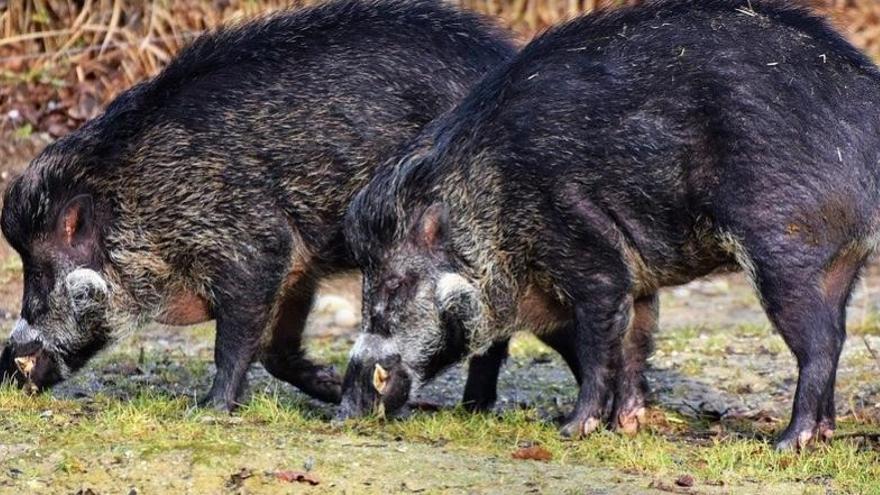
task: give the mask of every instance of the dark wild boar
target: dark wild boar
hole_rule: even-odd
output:
[[[427,126],[395,166],[384,169],[353,201],[346,220],[346,235],[364,274],[364,326],[344,383],[342,415],[360,414],[379,401],[389,410],[402,403],[411,390],[450,364],[524,327],[541,335],[554,329],[572,333],[581,381],[576,407],[561,429],[565,435],[587,435],[603,420],[606,401],[614,403],[609,421],[623,430],[637,427],[643,406],[643,369],[657,315],[657,290],[721,270],[743,269],[753,282],[769,318],[798,360],[799,376],[791,422],[778,438],[778,448],[792,448],[832,436],[835,422],[834,395],[836,368],[845,336],[845,306],[858,273],[877,243],[880,185],[880,74],[874,65],[820,19],[787,4],[755,0],[684,0],[659,2],[583,17],[550,30],[481,81],[455,109]]]
[[[432,1],[341,1],[280,14],[202,36],[180,54],[160,75],[121,94],[100,117],[46,148],[6,190],[1,229],[24,263],[24,291],[21,315],[2,358],[6,373],[34,388],[45,388],[68,376],[121,334],[151,320],[184,325],[216,318],[215,376],[205,403],[224,410],[234,407],[251,363],[257,355],[271,374],[324,401],[339,402],[341,379],[332,369],[312,362],[304,354],[300,341],[317,283],[323,276],[354,268],[342,239],[342,217],[351,196],[370,178],[373,168],[430,120],[449,108],[490,68],[513,55],[506,37],[481,18]]]

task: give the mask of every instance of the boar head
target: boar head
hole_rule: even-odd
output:
[[[110,287],[102,270],[104,265],[100,214],[92,195],[59,181],[47,180],[48,174],[35,163],[6,190],[0,226],[5,237],[20,256],[23,264],[24,288],[21,313],[3,352],[3,375],[32,390],[44,389],[66,378],[108,343],[112,335],[107,320]]]
[[[467,355],[473,328],[481,317],[478,290],[455,268],[460,265],[449,248],[447,214],[444,206],[435,204],[425,209],[409,232],[388,246],[368,248],[373,252],[364,252],[363,246],[352,246],[363,272],[363,321],[360,334],[352,350],[343,386],[343,400],[338,417],[344,418],[376,412],[391,414],[405,404],[412,391],[447,367],[463,359]],[[349,219],[349,225],[356,229],[357,219]]]

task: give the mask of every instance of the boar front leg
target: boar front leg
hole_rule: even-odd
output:
[[[576,320],[574,338],[580,366],[580,388],[574,411],[561,428],[561,432],[564,436],[576,438],[589,434],[600,425],[605,412],[610,383],[613,377],[611,366],[614,357],[620,353],[621,340],[627,327],[632,304],[632,297],[622,288],[607,286],[603,288],[602,280],[598,279],[582,285],[593,289],[588,297],[579,298],[574,308]],[[626,279],[617,275],[613,279]]]
[[[490,410],[493,406],[497,398],[497,383],[500,370],[508,355],[509,338],[492,344],[485,354],[472,357],[469,362],[468,373],[462,403],[465,409],[472,412],[482,412]]]
[[[322,401],[337,404],[341,401],[341,378],[332,366],[320,365],[308,359],[302,346],[302,338],[306,321],[312,306],[315,290],[315,281],[310,277],[306,277],[287,289],[280,303],[276,320],[272,329],[269,344],[263,349],[262,362],[268,372],[274,376],[295,386],[307,394]]]
[[[462,404],[468,410],[474,412],[490,411],[497,399],[497,384],[500,370],[508,355],[509,339],[494,343],[485,354],[471,358],[469,365],[467,380]],[[579,386],[581,381],[581,371],[578,354],[574,337],[575,333],[571,326],[566,325],[554,331],[538,335],[539,339],[562,356],[564,360],[569,367]]]
[[[620,245],[618,223],[605,210],[582,195],[577,186],[571,186],[560,198],[560,224],[565,227],[546,241],[548,248],[541,263],[552,276],[561,293],[566,294],[573,313],[572,331],[580,374],[580,388],[575,408],[560,430],[564,436],[578,438],[595,430],[607,416],[609,399],[615,390],[613,366],[619,364],[622,340],[628,326],[633,304],[631,275]]]

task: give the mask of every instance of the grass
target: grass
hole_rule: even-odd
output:
[[[693,419],[659,407],[651,408],[648,429],[631,438],[603,430],[581,441],[566,441],[558,435],[557,426],[533,409],[518,409],[499,414],[470,414],[458,408],[417,414],[403,421],[368,418],[339,425],[329,421],[328,411],[300,397],[277,393],[277,389],[258,391],[234,417],[195,408],[193,399],[134,389],[127,396],[97,395],[88,400],[65,400],[46,395],[30,397],[8,388],[0,388],[0,427],[4,432],[0,453],[7,449],[3,464],[16,473],[13,486],[52,488],[62,474],[83,486],[106,487],[124,478],[134,486],[159,489],[158,478],[149,474],[161,470],[167,476],[196,480],[181,489],[198,492],[227,488],[231,474],[242,468],[261,473],[253,489],[278,490],[278,481],[265,473],[297,466],[311,458],[318,459],[320,475],[341,490],[346,480],[369,480],[373,488],[408,482],[396,468],[412,451],[428,456],[443,452],[454,466],[478,464],[492,458],[518,469],[524,462],[510,460],[511,453],[523,446],[538,445],[550,452],[553,465],[562,471],[594,469],[617,474],[645,487],[659,479],[671,483],[683,473],[695,477],[698,486],[758,492],[762,486],[795,493],[880,493],[880,447],[868,439],[880,433],[880,426],[872,419],[844,417],[838,429],[844,438],[803,453],[775,453],[766,441],[783,425],[778,421],[767,423],[736,419],[717,422]],[[546,358],[550,351],[535,338],[518,337],[510,348],[513,359],[520,362]],[[681,328],[659,345],[666,352],[680,340],[697,341],[712,348],[713,329]],[[347,345],[338,341],[313,342],[313,353],[328,361],[343,362]],[[101,366],[131,363],[132,356],[121,354],[102,357]],[[205,376],[208,371],[203,361],[185,362],[192,375]],[[759,337],[760,329],[745,327],[734,332],[741,337]],[[386,453],[393,446],[397,460],[377,461],[375,451]],[[193,328],[194,335],[209,336],[209,326]],[[461,478],[463,483],[482,483],[470,474]],[[163,466],[170,461],[179,465],[169,472]],[[146,366],[160,356],[146,354]],[[170,374],[162,379],[173,381],[181,377]],[[36,446],[16,452],[23,445]]]
[[[858,336],[867,335],[880,336],[880,314],[875,310],[864,311],[864,315],[857,319],[857,321],[850,323],[847,328],[848,334]]]
[[[521,334],[512,341],[509,380],[516,380],[515,402],[539,388],[528,409],[509,405],[504,413],[475,415],[456,408],[416,413],[405,420],[362,419],[339,425],[330,420],[334,410],[291,393],[286,385],[257,378],[250,401],[232,416],[196,408],[193,391],[201,391],[209,378],[214,325],[201,325],[182,330],[139,333],[100,357],[73,381],[86,389],[85,398],[67,399],[47,394],[30,397],[10,388],[0,388],[0,492],[73,493],[90,489],[98,493],[151,493],[298,492],[397,493],[496,492],[501,489],[513,492],[582,493],[585,486],[615,494],[676,490],[675,481],[681,475],[694,476],[698,493],[829,493],[880,494],[880,419],[875,382],[878,364],[856,337],[839,376],[839,405],[849,412],[841,418],[836,441],[801,453],[776,453],[768,442],[784,425],[785,419],[731,415],[720,421],[697,417],[676,404],[707,387],[719,393],[729,405],[743,393],[765,405],[772,397],[787,412],[794,375],[785,346],[766,324],[696,325],[661,329],[651,378],[661,404],[651,406],[647,428],[632,438],[603,430],[581,441],[563,440],[547,404],[562,397],[561,410],[567,410],[573,397],[571,384],[531,371],[562,366],[557,356],[536,338]],[[308,341],[310,355],[343,369],[351,342],[346,338],[313,338]],[[322,481],[317,487],[279,481],[274,473],[308,468]],[[529,445],[539,445],[553,456],[547,463],[511,459],[512,452]],[[21,272],[12,260],[0,266],[0,274]],[[156,345],[157,338],[173,338],[173,344]],[[871,331],[862,331],[868,341],[878,342]]]
[[[768,432],[747,425],[726,423],[712,431],[709,424],[685,419],[659,409],[652,409],[649,429],[631,438],[604,431],[577,442],[561,440],[554,424],[541,420],[533,410],[518,410],[499,415],[472,415],[458,409],[416,414],[407,420],[386,421],[370,418],[336,426],[302,401],[290,401],[271,394],[258,394],[237,415],[230,417],[196,409],[185,399],[146,393],[124,402],[101,396],[87,402],[55,399],[47,395],[28,397],[15,390],[0,389],[0,412],[4,434],[3,445],[35,445],[32,449],[4,457],[4,467],[21,471],[17,480],[40,479],[61,473],[103,486],[101,468],[128,474],[132,464],[145,464],[156,469],[170,458],[185,458],[188,469],[220,470],[212,479],[217,483],[233,465],[261,458],[260,447],[273,442],[324,458],[325,450],[314,446],[323,443],[333,447],[354,442],[371,442],[378,446],[395,444],[406,452],[407,445],[421,445],[454,453],[474,460],[491,458],[508,459],[513,451],[524,445],[538,444],[553,454],[552,464],[603,468],[653,479],[673,479],[682,474],[692,474],[700,486],[772,485],[798,482],[806,492],[824,493],[828,489],[842,493],[880,493],[880,452],[856,439],[844,439],[802,454],[774,452],[760,437]],[[866,425],[843,421],[840,429],[844,433],[862,430]],[[346,470],[331,464],[323,476],[342,476]],[[353,452],[352,461],[363,453]]]
[[[17,256],[9,256],[4,258],[0,264],[0,284],[8,283],[16,279],[20,278],[23,270],[23,267],[20,258]]]

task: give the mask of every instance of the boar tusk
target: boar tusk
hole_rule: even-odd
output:
[[[375,366],[373,376],[373,385],[376,390],[380,395],[384,394],[389,376],[389,374],[382,366],[377,363]]]
[[[35,366],[36,362],[36,356],[26,356],[24,357],[18,357],[14,359],[16,365],[19,369],[25,376],[25,377],[29,377]]]

